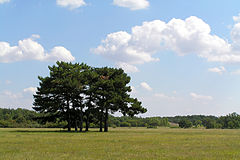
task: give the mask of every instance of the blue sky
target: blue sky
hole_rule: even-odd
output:
[[[131,76],[132,96],[139,98],[148,111],[144,116],[164,116],[198,114],[224,115],[233,112],[240,112],[240,29],[240,2],[236,0],[223,1],[212,0],[192,1],[188,0],[184,1],[171,0],[167,1],[145,0],[106,0],[102,1],[84,0],[0,0],[0,107],[13,108],[21,107],[31,109],[33,101],[32,96],[38,85],[38,75],[47,76],[49,72],[47,67],[54,64],[58,60],[87,63],[92,66],[104,66],[121,67]]]

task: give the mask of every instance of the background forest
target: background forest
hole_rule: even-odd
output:
[[[173,128],[178,127],[187,128],[194,127],[198,128],[199,127],[204,127],[208,129],[212,128],[233,129],[240,128],[240,117],[237,113],[233,113],[228,115],[219,117],[213,116],[196,115],[186,116],[162,117],[145,117],[147,118],[139,117],[128,117],[130,116],[115,117],[111,115],[109,118],[109,127],[146,127],[150,128],[163,127],[169,127]],[[12,109],[0,108],[0,128],[59,128],[67,128],[67,121],[61,121],[58,119],[55,121],[45,121],[41,118],[43,114],[33,111],[25,109],[17,108],[19,109]],[[98,128],[100,124],[96,122],[90,122],[90,128]]]

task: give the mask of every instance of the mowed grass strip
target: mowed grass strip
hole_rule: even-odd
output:
[[[136,128],[111,128],[109,133],[99,133],[96,129],[86,133],[64,132],[60,132],[60,129],[0,129],[0,159],[9,160],[13,160],[17,159],[22,160],[40,160],[44,159],[48,160],[69,159],[73,160],[82,159],[124,159],[145,159],[217,159],[240,159],[240,130],[225,130],[215,129],[211,130],[201,129],[180,129],[160,128],[156,129]]]

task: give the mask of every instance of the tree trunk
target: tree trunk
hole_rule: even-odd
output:
[[[75,132],[79,131],[78,130],[77,125],[77,119],[75,119]]]
[[[70,111],[69,100],[67,100],[67,110],[68,114],[67,112],[68,116],[68,121],[67,119],[68,123],[68,132],[72,131],[71,130],[71,118]]]
[[[68,132],[71,132],[71,122],[68,118]]]
[[[104,127],[104,132],[108,132],[108,107],[106,107],[105,114]]]
[[[78,130],[77,117],[77,113],[76,115],[77,112],[75,108],[75,103],[73,103],[74,116],[75,118],[74,117],[75,124],[74,122],[75,132],[79,131]]]
[[[86,116],[86,120],[85,124],[86,122],[86,127],[85,131],[88,131],[89,129],[89,113],[87,111]]]
[[[79,129],[80,127],[80,132],[82,132],[83,126],[83,118],[82,107],[80,110],[80,124]]]
[[[101,109],[100,118],[100,130],[98,131],[102,132],[103,130],[102,131],[103,125],[103,108]]]

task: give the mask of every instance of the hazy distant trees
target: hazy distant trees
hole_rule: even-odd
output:
[[[109,123],[110,126],[113,127],[141,127],[156,128],[161,126],[164,127],[168,127],[169,125],[169,123],[167,118],[157,117],[148,117],[144,118],[140,117],[126,117],[128,116],[116,117],[110,116]]]
[[[221,116],[217,122],[218,123],[221,125],[221,128],[226,128],[231,129],[236,128],[240,128],[240,115],[239,115],[235,112],[228,115],[224,116]]]
[[[91,67],[85,64],[81,64],[75,63],[75,64],[63,62],[57,62],[55,66],[49,67],[50,75],[46,77],[39,77],[40,84],[34,97],[34,105],[33,109],[41,113],[45,113],[45,119],[54,121],[58,118],[67,121],[67,127],[69,132],[74,125],[76,132],[78,127],[82,130],[84,120],[86,129],[88,130],[90,120],[91,121],[97,120],[101,131],[104,123],[104,131],[108,132],[108,123],[109,113],[120,112],[124,115],[133,116],[140,113],[144,113],[147,111],[136,98],[131,98],[129,94],[132,90],[128,85],[130,78],[122,69],[110,68],[109,67],[97,68]]]
[[[204,127],[208,129],[214,128],[231,129],[240,128],[240,116],[236,113],[232,113],[225,116],[218,117],[210,116],[199,115],[187,116],[180,116],[167,118],[165,117],[148,117],[144,118],[140,117],[133,117],[129,116],[115,117],[109,114],[108,125],[111,127],[142,127],[155,128],[160,126],[165,127],[169,126],[169,121],[172,123],[179,123],[182,119],[186,119],[192,123],[192,127]],[[12,109],[0,108],[0,128],[12,127],[25,128],[62,128],[66,127],[68,123],[66,119],[60,117],[56,118],[51,116],[51,114],[47,113],[41,113],[30,110],[18,108],[19,109]],[[88,114],[86,107],[84,111],[83,122],[82,127],[95,128],[99,127],[98,112],[92,111],[96,108],[92,107]],[[76,116],[72,113],[71,122],[71,127],[75,127],[75,118],[77,118],[77,123],[78,123],[79,120],[77,111]],[[86,115],[90,115],[87,121]],[[172,120],[180,120],[177,122]],[[186,125],[178,125],[183,127]],[[77,124],[77,128],[79,125]]]
[[[33,119],[37,117],[38,113],[25,109],[17,108],[19,109],[12,109],[0,108],[0,126],[1,128],[10,127],[27,127],[29,128],[34,127],[38,127],[40,126],[38,121]]]
[[[208,129],[214,128],[231,129],[235,129],[240,128],[240,115],[234,112],[225,116],[218,117],[212,116],[197,115],[187,116],[182,116],[168,117],[169,121],[174,123],[178,123],[180,128],[187,128],[189,127],[185,127],[187,123],[191,122],[193,127],[200,127],[200,126],[204,127]]]
[[[17,108],[19,109],[12,109],[0,108],[0,128],[18,127],[19,128],[63,128],[68,125],[66,120],[62,120],[58,118],[57,117],[55,121],[52,121],[52,119],[46,119],[46,115],[41,113],[38,113],[34,111],[25,109]],[[110,127],[143,127],[154,128],[160,126],[165,127],[169,126],[168,120],[167,118],[155,117],[149,117],[145,118],[141,117],[131,117],[129,116],[115,117],[109,114],[109,118],[108,123]],[[97,128],[99,127],[99,123],[97,119],[95,119],[93,115],[90,115],[88,127],[91,128]],[[84,120],[83,127],[87,127],[86,119],[85,117]],[[74,118],[72,121],[72,127],[74,127]],[[153,121],[155,126],[151,126],[153,125]],[[43,119],[40,117],[44,117]]]

